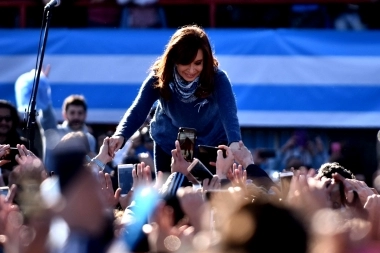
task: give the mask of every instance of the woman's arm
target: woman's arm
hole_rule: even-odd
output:
[[[227,76],[225,72],[219,70],[216,75],[215,82],[215,92],[218,105],[220,113],[220,117],[226,133],[228,140],[229,144],[233,142],[238,142],[241,140],[241,136],[239,123],[237,115],[237,109],[235,97],[233,93],[232,87],[230,81]]]
[[[116,131],[111,139],[110,146],[110,154],[115,152],[123,146],[126,140],[132,136],[135,132],[144,122],[151,108],[154,103],[159,97],[159,91],[153,88],[154,78],[152,74],[146,78],[141,87],[138,94],[132,104],[128,109],[124,115],[122,119],[118,125]],[[124,138],[119,138],[120,135]]]

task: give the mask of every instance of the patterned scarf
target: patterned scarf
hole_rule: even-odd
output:
[[[174,67],[173,76],[173,80],[169,85],[170,89],[174,92],[181,101],[185,103],[190,103],[196,100],[197,98],[194,94],[196,90],[199,86],[200,85],[199,80],[199,75],[194,81],[190,82],[189,82],[185,80],[181,77],[177,71],[176,67]]]

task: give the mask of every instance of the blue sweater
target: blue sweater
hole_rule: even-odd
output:
[[[241,140],[240,128],[237,116],[237,110],[235,98],[232,89],[231,84],[225,72],[218,69],[214,76],[215,87],[214,91],[208,98],[197,98],[194,102],[186,103],[180,101],[176,94],[172,92],[170,100],[164,100],[160,95],[158,89],[154,89],[153,85],[155,80],[152,74],[147,77],[143,83],[138,94],[130,108],[126,112],[123,118],[116,129],[115,135],[119,135],[123,136],[125,140],[129,139],[132,135],[144,122],[153,104],[158,100],[156,111],[151,123],[150,132],[152,139],[166,152],[170,154],[171,150],[175,148],[175,142],[179,127],[195,128],[197,131],[197,136],[196,145],[210,145],[214,146],[223,143],[229,143]]]

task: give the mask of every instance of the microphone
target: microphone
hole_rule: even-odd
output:
[[[50,8],[59,6],[61,2],[61,0],[51,0],[50,2],[45,5],[45,9],[50,9]]]

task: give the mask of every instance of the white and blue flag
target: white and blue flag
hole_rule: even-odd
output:
[[[209,29],[208,33],[221,69],[226,70],[231,81],[236,95],[239,119],[242,126],[300,127],[354,127],[367,128],[380,127],[380,32],[373,31],[353,32],[344,32],[320,30],[266,30],[244,29]],[[50,29],[44,63],[52,66],[49,78],[52,91],[53,105],[59,112],[63,101],[69,94],[83,94],[88,102],[88,123],[117,123],[134,99],[153,62],[161,55],[167,42],[174,31],[170,29],[142,30],[100,30],[92,29],[80,30]],[[0,98],[15,101],[14,84],[18,76],[34,68],[39,36],[39,30],[0,30]]]

